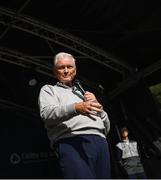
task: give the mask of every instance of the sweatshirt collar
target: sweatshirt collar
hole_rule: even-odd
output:
[[[56,85],[67,89],[72,89],[72,87],[70,87],[60,82],[57,82]]]
[[[57,82],[56,85],[60,87],[62,87],[66,89],[71,89],[73,93],[83,100],[84,100],[84,97],[78,89],[74,86],[70,87],[60,82]]]
[[[124,143],[129,144],[129,139],[125,140],[123,140]]]

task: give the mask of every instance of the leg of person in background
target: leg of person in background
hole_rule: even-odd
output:
[[[147,177],[145,173],[143,172],[141,173],[137,173],[138,180],[139,179],[147,179]]]

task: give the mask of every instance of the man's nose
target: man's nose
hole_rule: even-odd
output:
[[[68,68],[66,66],[64,69],[65,74],[66,73],[68,72]]]

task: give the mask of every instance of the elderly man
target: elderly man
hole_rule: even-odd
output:
[[[98,102],[94,94],[90,92],[82,92],[80,88],[79,89],[74,80],[76,75],[76,63],[74,58],[71,54],[60,52],[55,56],[54,61],[54,74],[58,81],[55,85],[45,85],[41,88],[39,96],[39,101],[40,115],[44,122],[51,144],[51,146],[57,154],[62,174],[64,178],[69,178],[73,179],[78,178],[110,178],[110,157],[106,135],[108,134],[110,127],[110,122],[107,114],[103,109],[102,105]]]

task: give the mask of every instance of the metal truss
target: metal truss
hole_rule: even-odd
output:
[[[119,73],[124,74],[126,73],[124,72],[132,72],[133,68],[124,62],[121,61],[113,57],[106,52],[86,42],[81,39],[74,36],[64,31],[36,20],[30,17],[20,15],[15,12],[1,8],[0,9],[0,23],[10,28],[15,28],[21,30],[39,37],[51,42],[53,42],[60,45],[65,47],[71,49],[76,52],[79,53],[87,58],[105,66]]]
[[[158,60],[158,61],[151,65],[138,72],[136,70],[136,73],[130,76],[121,82],[116,89],[114,89],[111,93],[110,91],[109,95],[111,99],[115,97],[120,94],[126,90],[131,87],[139,81],[139,80],[151,75],[153,73],[161,69],[161,60]]]
[[[40,116],[39,117],[39,112],[35,110],[32,108],[32,109],[28,107],[15,103],[12,102],[4,99],[0,99],[0,109],[5,110],[9,111],[8,110],[15,112],[13,113],[18,113],[25,117],[27,116],[25,115],[29,115],[31,117],[35,118],[39,118]]]
[[[32,68],[36,71],[43,74],[48,76],[53,77],[52,70],[52,66],[49,64],[43,62],[35,58],[27,56],[27,55],[21,53],[14,50],[8,49],[9,48],[0,47],[0,61],[2,61],[13,64],[20,66],[24,68],[30,69]]]

